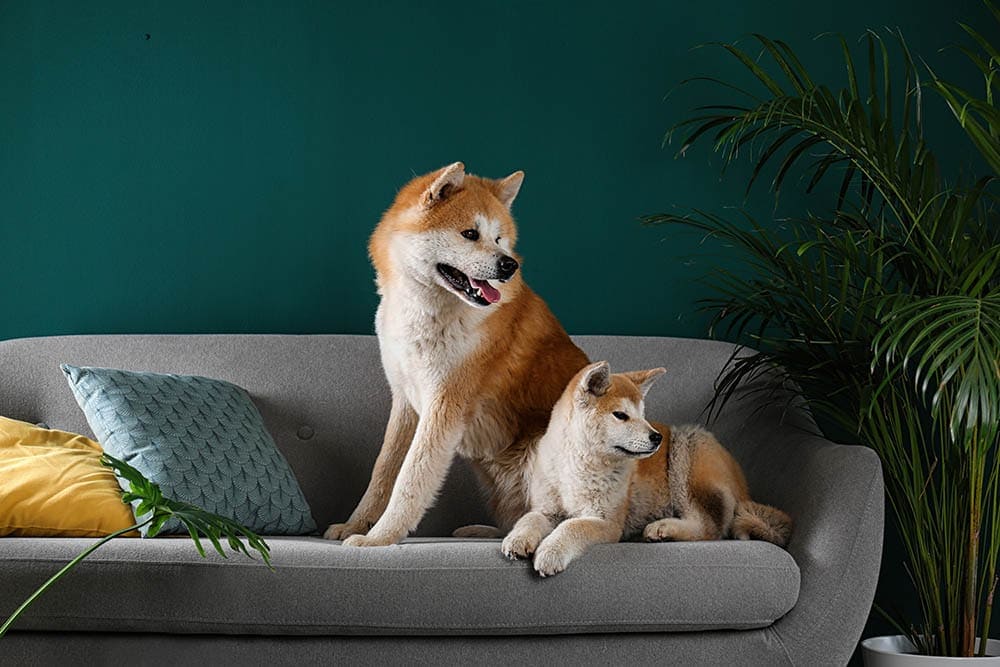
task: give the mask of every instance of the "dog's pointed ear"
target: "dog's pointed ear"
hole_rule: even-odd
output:
[[[649,390],[658,378],[666,372],[665,368],[660,367],[652,369],[622,373],[638,386],[644,398]]]
[[[607,392],[610,387],[611,381],[611,375],[609,365],[607,361],[600,361],[587,366],[584,370],[579,384],[578,391],[583,395],[603,396]]]
[[[506,208],[510,210],[523,182],[524,176],[524,172],[519,170],[506,177],[506,178],[495,181],[497,197]]]
[[[431,184],[424,192],[421,200],[424,207],[428,208],[433,206],[453,194],[463,186],[465,175],[465,170],[463,162],[456,162],[439,170]]]

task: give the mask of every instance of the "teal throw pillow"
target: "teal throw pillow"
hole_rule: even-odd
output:
[[[289,466],[265,428],[261,416],[245,390],[231,383],[202,377],[63,365],[62,369],[87,420],[105,451],[129,463],[162,489],[164,495],[230,518],[263,535],[298,535],[317,530],[307,503]],[[186,532],[180,523],[172,519],[162,528],[163,533]]]

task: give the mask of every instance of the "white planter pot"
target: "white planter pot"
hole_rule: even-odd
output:
[[[1000,640],[989,639],[987,643],[987,656],[982,658],[946,657],[918,655],[914,653],[915,647],[904,635],[895,635],[869,638],[861,642],[864,664],[869,667],[954,667],[958,665],[993,666],[1000,666]]]

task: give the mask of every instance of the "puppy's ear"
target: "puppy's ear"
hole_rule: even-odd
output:
[[[645,397],[651,387],[659,377],[666,372],[665,368],[661,367],[647,370],[626,372],[622,374],[636,384],[644,397]]]
[[[522,184],[524,177],[524,171],[517,171],[505,178],[495,181],[496,196],[507,209],[510,210]]]
[[[585,368],[577,391],[582,395],[602,396],[610,389],[611,377],[609,365],[607,361],[601,361],[590,365]]]
[[[464,163],[456,162],[439,170],[431,184],[423,193],[421,201],[425,208],[430,208],[453,194],[463,186],[465,176]]]

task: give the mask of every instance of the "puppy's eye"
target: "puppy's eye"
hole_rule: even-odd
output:
[[[618,411],[613,411],[613,416],[619,420],[624,421],[628,421],[630,417],[626,414],[622,412]]]
[[[495,243],[498,244],[500,243],[501,237],[497,236],[495,240]]]
[[[461,232],[461,235],[465,238],[472,241],[477,241],[480,236],[479,232],[475,229],[468,229]]]

